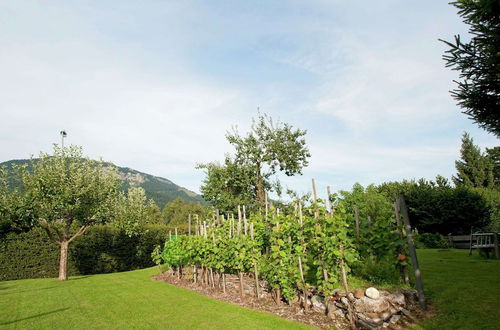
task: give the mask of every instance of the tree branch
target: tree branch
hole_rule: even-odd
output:
[[[84,233],[91,225],[95,223],[95,222],[93,219],[82,226],[80,228],[68,241],[68,243],[70,243],[76,238],[84,234]]]
[[[41,218],[40,221],[41,224],[43,229],[45,230],[49,238],[49,239],[58,244],[60,244],[60,241],[56,240],[52,234],[52,231],[51,233],[50,228],[46,219]]]

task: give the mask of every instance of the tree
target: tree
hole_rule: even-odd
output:
[[[269,178],[278,171],[282,171],[288,176],[292,176],[296,174],[301,174],[302,168],[307,166],[310,155],[304,137],[307,132],[299,129],[295,129],[288,124],[279,122],[274,123],[271,117],[264,115],[259,115],[258,119],[254,120],[250,132],[245,136],[241,136],[236,129],[227,133],[226,138],[236,148],[235,163],[250,170],[252,175],[254,189],[257,200],[260,205],[264,205],[265,197],[265,187],[270,185]]]
[[[53,155],[40,153],[40,158],[36,161],[32,158],[29,171],[27,166],[20,166],[16,168],[22,178],[22,187],[19,191],[31,202],[38,224],[45,230],[50,240],[60,245],[60,257],[59,280],[67,280],[67,270],[68,246],[73,240],[82,235],[90,226],[100,223],[104,223],[110,216],[119,188],[119,176],[113,167],[107,166],[101,161],[94,161],[82,157],[82,151],[80,147],[73,146],[62,148],[55,146]],[[75,231],[74,225],[79,226]]]
[[[456,186],[463,185],[471,187],[494,187],[493,166],[491,158],[483,154],[478,146],[474,145],[473,140],[468,133],[464,133],[462,139],[461,152],[461,160],[454,162],[457,170],[457,175],[452,178],[452,179]]]
[[[252,168],[248,166],[238,164],[228,156],[226,156],[224,164],[214,162],[196,165],[198,169],[205,169],[206,176],[201,187],[201,192],[204,199],[212,204],[216,208],[225,213],[233,212],[236,205],[252,205],[256,198]]]
[[[204,206],[199,203],[191,202],[187,202],[181,198],[177,198],[172,201],[166,204],[163,209],[162,214],[164,222],[168,225],[184,225],[188,223],[190,213],[194,220],[194,215],[197,215],[200,219],[204,219],[208,212],[208,208]]]
[[[128,189],[127,193],[121,192],[118,197],[116,203],[112,217],[112,224],[130,236],[138,234],[144,224],[161,223],[161,214],[159,209],[152,199],[148,200],[144,189],[140,187],[133,187]]]
[[[493,164],[493,171],[494,181],[497,188],[500,188],[500,147],[498,146],[496,147],[490,148],[486,148],[486,152]]]
[[[454,43],[439,39],[450,47],[442,58],[446,61],[446,66],[460,72],[461,82],[456,82],[459,87],[451,92],[452,96],[458,101],[458,105],[464,109],[463,113],[467,115],[484,129],[496,135],[500,136],[500,51],[500,2],[496,0],[459,0],[450,3],[459,9],[458,13],[470,27],[469,31],[472,35],[471,41],[465,43],[461,40],[460,35],[456,35]]]

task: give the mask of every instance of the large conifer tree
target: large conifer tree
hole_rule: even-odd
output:
[[[468,133],[464,133],[462,138],[461,155],[461,160],[455,161],[455,165],[457,170],[457,175],[452,178],[456,186],[463,185],[473,187],[494,187],[493,163],[490,157],[482,153],[478,146],[474,145],[473,140]]]

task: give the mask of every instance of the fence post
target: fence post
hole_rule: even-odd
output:
[[[498,233],[494,232],[496,233],[493,233],[494,245],[494,250],[496,259],[500,259],[500,251],[499,242]]]
[[[402,194],[399,194],[399,208],[401,211],[404,223],[406,228],[407,236],[409,251],[412,261],[413,268],[414,268],[416,284],[418,293],[419,302],[422,309],[425,310],[427,309],[426,299],[425,298],[421,276],[421,272],[419,266],[411,227],[407,207],[404,198]]]

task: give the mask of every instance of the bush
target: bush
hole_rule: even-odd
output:
[[[380,260],[376,258],[372,257],[368,257],[361,262],[357,263],[353,269],[353,273],[365,280],[370,282],[375,285],[388,285],[386,284],[395,285],[400,284],[401,280],[401,276],[399,271],[395,265],[395,261],[388,258],[384,258]]]
[[[68,276],[78,275],[117,272],[155,266],[151,259],[151,254],[157,244],[163,244],[168,236],[168,229],[161,225],[146,225],[143,232],[138,235],[130,237],[113,227],[107,226],[97,226],[89,228],[83,236],[76,239],[69,247]],[[32,278],[57,277],[59,264],[59,246],[50,241],[44,231],[38,227],[28,232],[19,234],[10,233],[0,241],[0,280],[8,280]]]
[[[417,248],[435,248],[439,249],[444,248],[449,248],[450,246],[449,241],[442,235],[438,233],[423,233],[421,234],[416,234],[415,236],[416,244]]]

